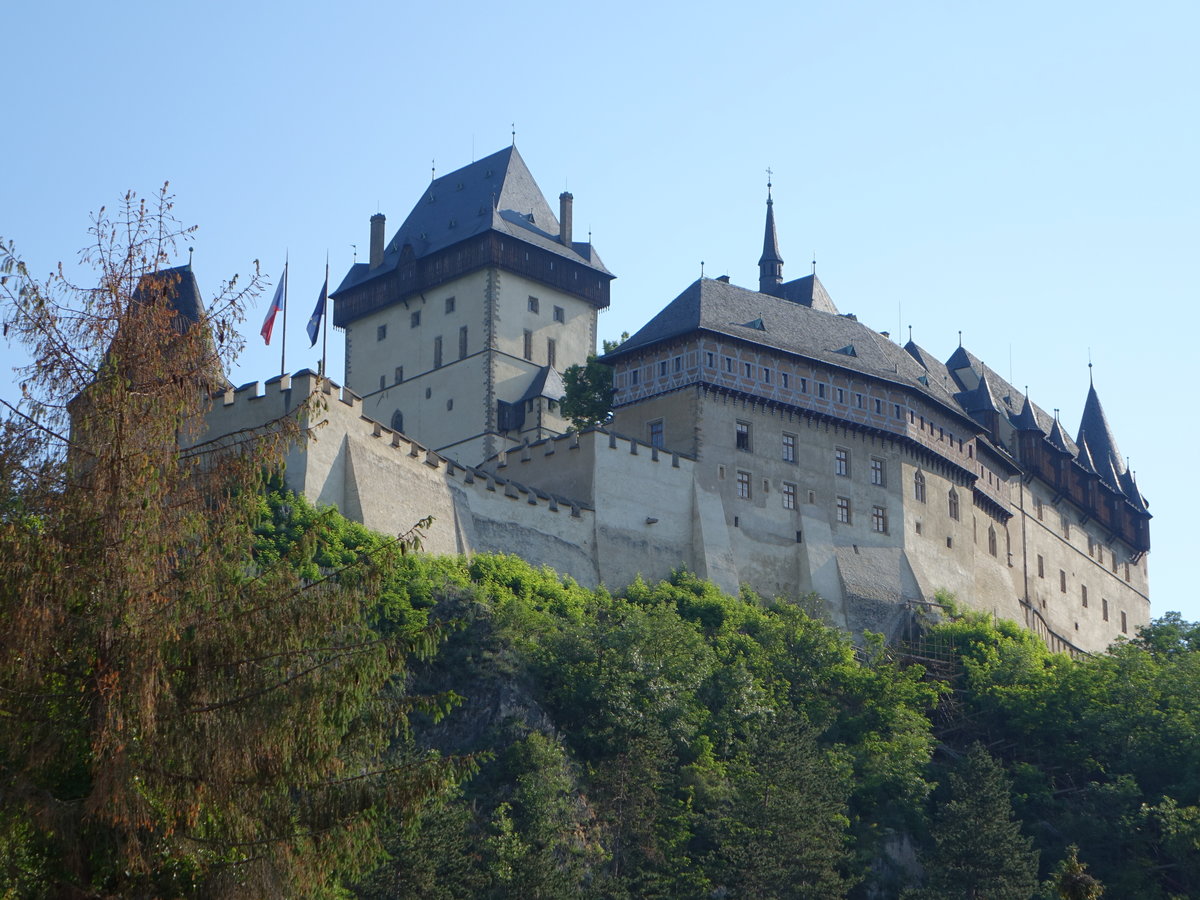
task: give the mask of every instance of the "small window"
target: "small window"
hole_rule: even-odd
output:
[[[1087,608],[1089,604],[1088,603],[1088,591],[1086,585],[1081,585],[1081,604],[1083,608]]]
[[[893,404],[894,410],[894,417],[897,419],[903,419],[902,410],[900,404]]]
[[[453,411],[453,404],[454,402],[452,397],[446,401],[446,411]]]
[[[796,435],[784,432],[782,436],[782,460],[791,463],[796,463]]]
[[[873,485],[882,486],[886,486],[886,465],[885,460],[878,458],[871,458],[871,480]]]
[[[743,371],[744,377],[749,378],[753,378],[753,365],[748,362],[743,362]]]
[[[639,379],[640,371],[637,367],[630,370],[629,377],[629,382],[631,386],[635,386],[639,384]]]
[[[809,490],[807,496],[807,501],[809,505],[814,505],[816,502],[816,492],[812,490]]]
[[[732,373],[734,369],[733,368],[733,359],[730,357],[724,357],[724,361],[725,371],[728,373]]]
[[[1110,550],[1111,564],[1111,570],[1113,574],[1117,574],[1118,570],[1118,564],[1115,552]],[[1101,551],[1101,556],[1103,556],[1103,551]]]
[[[552,338],[547,338],[547,365],[552,368],[556,368],[556,341]]]
[[[395,367],[395,383],[400,384],[404,379],[404,370],[402,366]]]
[[[785,372],[780,374],[781,382],[781,386],[785,389],[789,389],[789,374]]]
[[[923,472],[917,470],[914,474],[914,499],[919,502],[926,503],[926,481]]]
[[[1044,518],[1044,507],[1041,499],[1035,498],[1034,502],[1034,506],[1036,517],[1041,522]]]
[[[877,533],[887,534],[887,513],[886,508],[879,506],[874,506],[872,512],[872,530]]]
[[[849,450],[842,448],[835,448],[835,473],[837,476],[850,477],[850,459]]]
[[[445,298],[445,314],[450,314],[454,312],[456,307],[456,298],[453,296]]]
[[[946,541],[946,547],[952,549],[953,547],[953,536],[947,536]]]
[[[994,527],[989,526],[988,539],[988,550],[991,556],[997,556],[997,539]]]
[[[683,360],[682,356],[675,356],[673,362],[673,368],[676,373],[681,372],[683,367]]]
[[[874,398],[874,413],[877,415],[882,415],[882,400],[878,398]]]
[[[763,367],[763,379],[764,383],[768,385],[772,383],[772,369]]]
[[[650,446],[660,448],[664,447],[664,424],[662,418],[648,423],[648,428],[649,442]]]
[[[658,371],[659,377],[665,377],[668,373],[668,363],[665,359],[659,362],[659,369]]]
[[[856,408],[860,409],[864,408],[864,399],[863,394],[859,393],[855,393],[856,403]]]
[[[739,470],[737,473],[737,496],[742,499],[751,499],[751,473]]]
[[[1060,570],[1060,593],[1067,593],[1067,576],[1065,570]]]
[[[410,327],[413,328],[419,327],[421,323],[421,313],[419,309],[410,313]]]
[[[539,313],[539,298],[532,296],[528,296],[528,311],[535,314]]]
[[[1125,562],[1124,567],[1124,580],[1128,583],[1130,580],[1130,564]]]
[[[837,522],[847,524],[851,524],[851,510],[850,499],[846,497],[837,497],[836,505],[837,513]]]
[[[1061,525],[1064,538],[1069,540],[1071,535],[1070,523],[1065,513],[1061,515]]]
[[[750,424],[742,421],[737,421],[735,428],[735,445],[737,450],[747,452],[751,452],[751,441]]]
[[[379,380],[379,390],[384,390],[386,386],[386,378],[384,375],[380,375]]]
[[[836,388],[836,402],[839,404],[844,404],[845,402],[844,395],[844,389],[840,388]]]
[[[434,368],[440,368],[443,363],[443,341],[441,336],[436,336],[434,340]]]
[[[459,333],[459,360],[464,359],[468,354],[468,326],[460,326]]]
[[[951,519],[957,521],[960,519],[960,512],[959,497],[955,489],[951,488],[948,494],[948,511]]]
[[[823,383],[817,383],[817,394],[819,399],[824,399],[826,395],[826,385]]]
[[[395,410],[391,418],[391,427],[394,432],[404,432],[403,413],[399,410]]]
[[[782,505],[784,509],[792,510],[796,508],[796,499],[797,487],[794,483],[782,482]]]
[[[382,324],[377,327],[377,341],[382,341],[386,339],[387,333],[387,324]]]
[[[800,392],[806,394],[808,393],[808,379],[804,377],[800,377]]]
[[[523,331],[523,358],[526,360],[532,360],[532,346],[533,332],[527,329]]]
[[[1044,558],[1041,554],[1037,554],[1037,573],[1039,578],[1044,578]]]
[[[1121,611],[1120,613],[1121,629],[1122,633],[1128,633],[1127,615],[1125,611]]]
[[[1102,618],[1105,622],[1109,621],[1109,603],[1107,599],[1102,598]]]
[[[706,367],[711,368],[715,367],[715,354],[712,352],[706,352],[705,356],[706,358]]]
[[[563,307],[557,305],[553,307],[553,321],[559,323],[565,323],[565,311]]]
[[[921,521],[917,520],[914,524],[915,532],[917,535],[921,535],[923,532],[923,525]]]

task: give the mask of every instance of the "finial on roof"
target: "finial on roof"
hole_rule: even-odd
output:
[[[516,133],[515,126],[515,122],[513,122],[511,126],[512,130],[511,135],[512,133],[512,146],[515,147],[515,137]]]
[[[960,329],[958,332],[958,345],[960,348],[963,346],[962,341],[962,332]]]
[[[773,210],[773,201],[771,193],[772,183],[771,179],[772,171],[768,167],[768,191],[766,221],[764,234],[763,253],[759,260],[760,276],[759,292],[772,294],[778,291],[783,282],[782,269],[783,261],[779,253]]]
[[[815,277],[816,271],[817,261],[816,256],[816,252],[814,248],[812,262],[811,261],[812,268],[812,273]]]
[[[193,256],[194,248],[193,246],[189,246],[188,250],[189,256],[188,264],[187,265],[190,271],[192,267],[192,260]]]
[[[353,243],[349,245],[352,247],[353,255],[353,262],[356,263],[357,261],[357,245]]]
[[[911,323],[908,327],[909,335],[909,341],[911,344],[912,340],[912,328]]]
[[[704,267],[705,263],[702,259],[700,262],[700,277],[702,281],[704,277]]]
[[[771,168],[768,166],[765,171],[768,176],[768,180],[767,184],[768,190],[768,203],[772,202],[771,196],[772,182],[772,177],[773,173]]]
[[[436,181],[436,161],[434,158],[431,162],[431,182]]]
[[[1088,351],[1088,358],[1089,380],[1089,385],[1094,387],[1093,372],[1093,364],[1091,358],[1091,350],[1089,346]]]

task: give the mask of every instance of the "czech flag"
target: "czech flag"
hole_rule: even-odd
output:
[[[264,321],[260,332],[266,344],[269,345],[276,316],[284,307],[284,303],[286,276],[286,265],[283,276],[278,285],[272,302]]]

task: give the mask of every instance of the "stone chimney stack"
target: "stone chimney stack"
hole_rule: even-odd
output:
[[[572,218],[573,194],[564,191],[560,196],[560,240],[564,247],[570,248],[572,245]]]
[[[370,220],[370,245],[369,268],[374,270],[383,263],[384,247],[385,216],[381,213],[375,213]]]

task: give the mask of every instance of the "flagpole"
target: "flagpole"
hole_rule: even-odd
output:
[[[286,375],[286,344],[287,312],[288,304],[287,300],[288,286],[288,276],[289,254],[285,253],[285,267],[283,275],[284,283],[283,306],[283,320],[281,338],[280,342],[281,348],[281,376]]]
[[[327,363],[327,339],[329,308],[328,296],[326,294],[325,308],[322,324],[322,342],[321,375],[327,377],[326,367]],[[329,260],[327,252],[325,279],[326,291],[327,290],[329,275]]]

